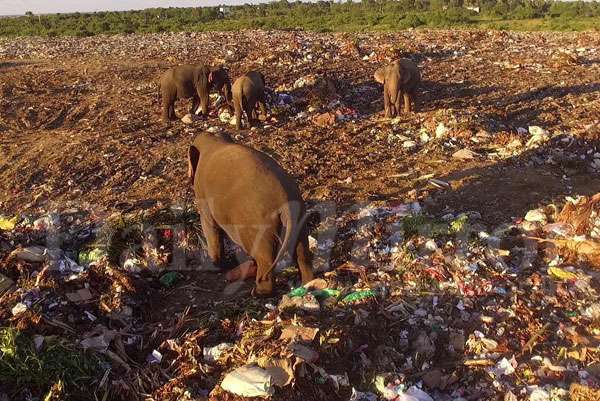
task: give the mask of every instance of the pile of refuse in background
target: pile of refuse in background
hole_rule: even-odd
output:
[[[0,399],[157,400],[229,400],[269,397],[276,400],[455,400],[596,400],[600,398],[600,303],[598,298],[600,170],[600,90],[598,86],[600,37],[597,33],[564,34],[418,30],[391,34],[321,34],[302,32],[191,33],[101,36],[89,38],[0,38],[0,321]],[[284,263],[278,269],[275,294],[266,300],[252,296],[252,263],[231,243],[226,244],[230,264],[241,268],[223,274],[206,263],[204,242],[186,176],[187,147],[192,137],[201,132],[231,132],[238,140],[272,155],[299,183],[312,215],[309,231],[318,279],[301,287],[296,269]],[[203,59],[229,66],[232,78],[253,67],[266,72],[269,114],[256,128],[233,132],[230,115],[214,96],[210,118],[187,115],[188,103],[177,104],[181,121],[162,125],[155,80],[168,66]],[[383,119],[381,89],[370,77],[377,66],[401,55],[417,60],[424,76],[419,112]],[[236,274],[248,277],[245,282],[231,281]]]

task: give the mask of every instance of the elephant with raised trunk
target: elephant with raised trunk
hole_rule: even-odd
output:
[[[201,220],[202,229],[208,246],[208,254],[212,262],[217,265],[221,264],[223,257],[223,238],[224,232],[249,255],[253,258],[257,266],[256,293],[260,295],[270,295],[273,288],[272,271],[285,254],[289,253],[298,266],[303,284],[313,280],[312,257],[309,249],[305,207],[297,184],[271,157],[247,146],[235,143],[227,134],[214,135],[204,132],[196,137],[188,151],[188,176],[192,183]]]

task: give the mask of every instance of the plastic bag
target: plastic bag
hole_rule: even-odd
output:
[[[274,394],[274,390],[271,376],[266,370],[254,365],[245,365],[227,374],[221,384],[221,388],[231,393],[246,397],[267,397]]]

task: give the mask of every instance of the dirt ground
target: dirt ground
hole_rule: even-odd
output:
[[[309,205],[333,201],[340,212],[375,202],[392,206],[418,200],[429,214],[440,217],[449,213],[478,212],[482,224],[490,229],[522,218],[531,209],[575,195],[592,195],[600,191],[600,33],[514,33],[494,31],[434,31],[420,30],[389,34],[329,34],[251,31],[234,33],[135,35],[78,39],[0,39],[0,215],[10,216],[19,213],[36,215],[73,207],[108,215],[192,203],[192,192],[187,179],[187,148],[195,134],[217,127],[231,133],[237,140],[270,154],[296,178]],[[167,126],[160,121],[157,80],[161,72],[174,65],[198,62],[227,65],[232,79],[253,68],[263,72],[269,88],[294,99],[291,105],[270,104],[270,117],[257,128],[238,132],[230,124],[220,121],[218,110],[213,109],[210,118],[187,125],[178,120]],[[231,316],[221,315],[220,334],[202,332],[200,337],[216,342],[232,337],[240,318],[252,329],[265,302],[248,297],[249,287],[232,300],[221,295],[225,282],[211,273],[187,275],[187,287],[171,291],[141,293],[140,316],[156,333],[144,332],[155,341],[145,345],[145,352],[160,343],[157,339],[175,338],[186,317],[193,321],[184,333],[203,328],[207,305],[228,309]],[[371,77],[376,68],[399,55],[417,61],[423,75],[418,111],[392,120],[383,118],[382,88]],[[306,377],[297,378],[297,388],[276,393],[279,399],[349,399],[349,389],[333,393],[308,385]],[[367,330],[352,334],[355,344],[383,344],[388,327],[378,320]],[[360,364],[358,354],[332,353],[322,357],[329,370],[342,372],[349,360]],[[337,322],[334,315],[307,321],[339,333],[358,319],[351,316]],[[320,124],[317,117],[328,112],[338,113],[336,123]],[[155,389],[154,399],[168,399],[171,383]],[[339,248],[332,265],[339,266],[350,256]],[[189,102],[181,100],[176,107],[179,118],[188,112]],[[483,399],[484,390],[471,391],[469,399]],[[467,158],[456,157],[455,152],[465,149],[472,151]],[[353,383],[364,379],[358,371],[350,374]],[[213,379],[202,380],[201,388],[214,387]],[[351,229],[342,228],[338,233],[342,239]],[[331,82],[334,88],[323,89],[322,82]],[[461,329],[473,331],[466,322]],[[545,133],[536,137],[537,127]],[[302,77],[308,84],[296,83]]]
[[[296,111],[275,115],[278,121],[257,130],[238,133],[239,141],[272,154],[299,182],[306,200],[333,200],[344,205],[367,200],[403,201],[427,190],[427,182],[418,178],[428,174],[451,183],[452,189],[433,196],[437,208],[480,211],[486,221],[501,222],[542,202],[570,193],[594,194],[600,187],[597,175],[591,174],[584,160],[556,160],[552,163],[535,164],[535,154],[526,151],[501,160],[493,155],[497,146],[518,136],[516,128],[537,125],[552,132],[569,132],[584,140],[592,152],[598,133],[600,99],[598,35],[592,33],[570,34],[420,31],[385,35],[331,35],[292,33],[184,34],[160,36],[74,39],[67,43],[57,39],[33,40],[24,47],[21,40],[0,41],[3,59],[0,81],[0,125],[1,135],[0,203],[6,212],[36,208],[48,209],[66,202],[85,202],[102,208],[117,209],[146,202],[185,203],[192,199],[186,180],[186,148],[192,137],[206,126],[233,128],[213,117],[190,128],[179,122],[167,128],[160,122],[156,80],[160,73],[170,66],[188,62],[226,62],[233,78],[253,67],[265,72],[268,87],[291,86],[301,76],[327,73],[335,81],[343,103],[359,112],[359,118],[330,127],[318,127],[307,117],[294,118]],[[381,88],[370,79],[375,68],[395,53],[418,61],[424,76],[420,112],[401,116],[396,125],[382,121]],[[405,150],[400,143],[388,143],[387,136],[390,131],[415,134],[426,128],[431,136],[440,122],[447,124],[452,140],[427,144],[415,150]],[[467,162],[451,158],[451,153],[467,145],[481,156]],[[179,116],[185,113],[189,104],[181,101]],[[362,60],[374,51],[378,56]],[[358,46],[347,51],[349,42]]]

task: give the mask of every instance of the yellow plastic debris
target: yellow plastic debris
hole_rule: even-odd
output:
[[[560,268],[556,267],[549,267],[547,271],[550,276],[555,279],[563,281],[577,279],[577,275],[576,274]]]
[[[7,218],[3,216],[0,216],[0,229],[6,231],[14,229],[18,221],[19,217],[18,215],[11,218]]]

